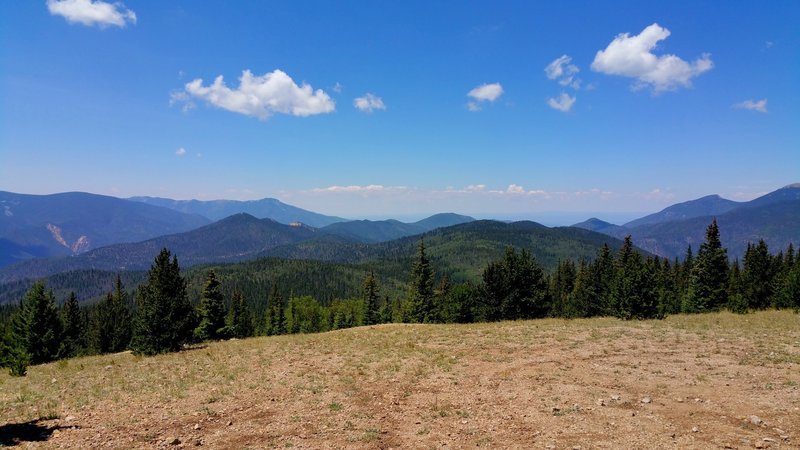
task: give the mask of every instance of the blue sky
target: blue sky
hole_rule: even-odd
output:
[[[800,180],[800,5],[797,1],[753,2],[296,2],[126,1],[122,4],[83,0],[2,1],[0,21],[0,189],[31,194],[78,190],[118,196],[148,195],[187,199],[249,199],[272,197],[316,211],[350,217],[410,216],[446,210],[485,216],[538,218],[564,212],[613,218],[657,209],[714,192],[740,201]],[[249,84],[239,85],[244,72],[249,70]]]

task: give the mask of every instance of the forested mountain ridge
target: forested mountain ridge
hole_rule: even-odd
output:
[[[440,213],[416,222],[407,223],[396,220],[384,220],[380,221],[362,220],[340,222],[332,224],[321,229],[322,232],[348,238],[365,243],[373,243],[389,241],[412,235],[421,234],[432,230],[470,222],[476,220],[472,217],[449,213]]]
[[[614,250],[621,246],[621,241],[598,233],[569,227],[549,228],[533,222],[508,223],[484,220],[434,230],[424,234],[376,244],[364,244],[333,235],[322,235],[309,229],[288,230],[299,234],[289,237],[301,239],[293,243],[276,246],[264,251],[214,260],[197,256],[199,251],[215,241],[211,236],[227,234],[236,229],[256,230],[233,242],[246,242],[254,239],[265,226],[290,227],[245,215],[238,215],[186,234],[150,240],[138,247],[113,246],[73,258],[41,261],[41,265],[17,266],[0,271],[0,301],[11,301],[33,283],[33,279],[44,277],[48,285],[61,292],[76,291],[84,298],[97,295],[98,289],[91,287],[99,279],[102,286],[109,286],[116,271],[142,271],[162,246],[182,250],[174,252],[190,273],[203,270],[201,265],[211,264],[237,280],[235,286],[264,286],[264,280],[275,278],[271,274],[257,275],[254,268],[261,270],[265,264],[284,275],[281,281],[287,289],[296,288],[295,293],[309,291],[312,286],[323,286],[332,293],[349,295],[358,290],[364,273],[371,270],[387,281],[387,285],[396,287],[404,283],[419,240],[423,239],[439,275],[445,274],[454,281],[475,281],[488,263],[502,256],[508,247],[527,249],[547,269],[553,269],[559,260],[593,258],[605,242]],[[347,273],[347,282],[335,279],[334,273]],[[251,262],[219,265],[247,259]],[[123,259],[124,255],[136,255],[135,259]],[[196,247],[190,244],[196,240],[202,243]],[[306,272],[294,270],[301,265]],[[309,276],[317,281],[301,280]]]
[[[30,258],[81,254],[96,248],[117,243],[136,242],[167,234],[179,233],[207,225],[211,221],[202,216],[183,213],[160,207],[107,196],[78,192],[71,192],[47,195],[31,195],[0,191],[0,267]]]
[[[75,257],[31,260],[0,269],[0,281],[11,281],[24,278],[36,278],[67,271],[90,269],[114,271],[143,270],[148,268],[155,253],[166,247],[174,250],[185,266],[216,262],[233,262],[253,258],[270,248],[307,239],[317,234],[316,229],[302,225],[284,225],[270,219],[258,219],[243,212],[222,220],[188,232],[164,236],[136,243],[120,244],[99,248]]]
[[[134,201],[164,207],[181,212],[201,215],[213,221],[217,221],[238,213],[246,213],[261,219],[268,218],[280,223],[287,224],[298,222],[317,228],[347,220],[339,217],[324,215],[287,204],[273,198],[265,198],[258,200],[241,201],[231,200],[213,200],[209,201],[193,200],[177,200],[155,197],[139,196],[128,199]]]
[[[695,252],[704,235],[705,227],[715,218],[720,226],[722,243],[728,250],[729,258],[742,258],[748,243],[756,243],[762,239],[772,248],[786,248],[789,243],[800,243],[800,184],[792,184],[747,202],[733,202],[714,195],[668,207],[660,212],[630,222],[623,226],[617,226],[606,222],[589,220],[573,226],[589,229],[622,239],[629,233],[637,246],[658,255],[671,258],[684,256],[690,244]]]

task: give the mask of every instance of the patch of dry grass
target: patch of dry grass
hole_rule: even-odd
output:
[[[743,316],[725,313],[670,317],[663,321],[625,322],[609,318],[570,320],[557,319],[465,325],[380,325],[319,334],[260,338],[215,343],[178,353],[144,358],[125,353],[72,359],[30,368],[24,379],[0,374],[0,418],[10,424],[38,419],[79,428],[62,430],[40,445],[85,448],[107,443],[117,447],[152,447],[175,435],[185,442],[223,448],[295,446],[299,448],[485,446],[518,447],[591,444],[598,447],[663,446],[714,447],[756,442],[765,436],[788,445],[800,437],[787,434],[800,428],[800,315],[771,310]],[[745,419],[754,413],[768,422],[767,428],[749,425]],[[651,405],[638,402],[645,395],[654,397]],[[695,421],[703,432],[692,433]]]

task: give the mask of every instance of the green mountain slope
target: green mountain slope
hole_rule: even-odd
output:
[[[59,292],[74,290],[93,295],[104,292],[113,278],[113,270],[146,270],[162,246],[166,246],[176,254],[190,281],[190,287],[199,293],[207,267],[214,267],[232,290],[236,288],[259,298],[266,294],[274,281],[288,293],[312,295],[322,300],[357,295],[367,271],[374,271],[384,286],[384,293],[403,294],[420,235],[383,243],[365,244],[330,235],[316,235],[312,229],[287,229],[287,240],[302,239],[246,255],[239,254],[211,263],[212,258],[203,253],[215,248],[189,238],[168,237],[171,241],[156,239],[144,246],[126,248],[121,246],[108,247],[100,252],[58,261],[80,264],[61,266],[49,264],[38,274],[26,277],[21,270],[15,273],[3,272],[5,283],[0,286],[0,301],[14,301],[14,296],[24,292],[35,277],[46,276],[46,282]],[[507,246],[528,249],[547,269],[552,269],[559,259],[593,258],[602,244],[607,243],[615,250],[621,245],[620,241],[598,233],[571,227],[549,228],[533,222],[506,223],[493,221],[476,221],[427,232],[422,237],[438,277],[446,274],[455,281],[477,280],[488,262],[501,258]],[[230,233],[236,229],[252,230],[236,242],[255,241],[265,222],[243,214],[192,232],[194,237],[209,238]],[[105,276],[81,266],[92,262],[95,269],[106,269]],[[121,265],[111,255],[129,255],[126,265]],[[47,275],[47,270],[59,271],[84,269],[74,273]],[[224,264],[219,261],[237,261],[236,257],[250,261]],[[188,247],[192,242],[199,242],[193,250]],[[39,270],[35,267],[27,267],[28,272]],[[272,226],[291,228],[271,222]],[[102,267],[97,261],[106,261]]]
[[[209,220],[203,217],[107,196],[76,192],[47,195],[32,195],[0,192],[0,266],[35,257],[81,254],[98,247],[119,243],[140,241],[162,235],[183,232],[209,224]]]
[[[164,236],[137,243],[114,245],[100,248],[75,257],[27,261],[0,269],[0,281],[8,281],[20,279],[41,277],[65,271],[88,269],[118,271],[147,269],[161,248],[168,248],[177,256],[183,267],[214,262],[229,262],[250,259],[271,248],[311,238],[316,234],[316,230],[308,227],[284,225],[269,219],[258,219],[246,214],[238,214],[209,225],[184,233]]]
[[[385,220],[379,221],[361,220],[341,222],[330,225],[320,229],[324,233],[339,236],[365,243],[385,242],[400,238],[424,233],[436,229],[471,222],[475,220],[471,217],[450,213],[440,213],[413,223],[407,223],[395,220]]]

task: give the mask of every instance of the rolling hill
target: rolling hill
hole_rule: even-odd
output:
[[[73,192],[48,195],[32,195],[0,192],[0,266],[36,257],[60,256],[81,254],[96,248],[117,243],[136,242],[162,235],[184,232],[211,223],[205,217],[179,212],[156,206],[105,196],[79,192]]]
[[[487,263],[501,257],[508,246],[528,249],[546,269],[552,269],[560,258],[593,258],[604,242],[617,250],[622,241],[595,232],[567,227],[549,228],[533,222],[507,223],[481,220],[434,230],[424,234],[381,243],[365,244],[334,235],[325,235],[306,227],[292,227],[241,214],[190,232],[155,239],[136,244],[117,245],[99,249],[80,256],[27,262],[0,270],[0,297],[10,302],[30,285],[34,278],[42,278],[58,292],[85,291],[93,295],[104,290],[116,271],[140,271],[148,269],[159,250],[164,246],[175,253],[196,291],[200,288],[206,268],[212,265],[233,286],[253,292],[266,292],[274,280],[297,294],[306,293],[323,298],[332,295],[355,295],[360,288],[364,273],[370,269],[380,276],[388,292],[398,293],[406,283],[420,237],[424,239],[427,251],[438,275],[446,274],[455,281],[477,280]],[[103,288],[86,287],[96,278]]]
[[[320,229],[325,233],[344,237],[365,243],[385,242],[404,237],[424,233],[436,229],[470,222],[476,220],[471,217],[450,213],[440,213],[413,223],[406,223],[395,220],[384,220],[380,221],[360,220],[335,223]]]
[[[268,218],[280,223],[287,224],[298,222],[317,228],[347,220],[338,217],[328,216],[305,210],[282,202],[273,198],[266,198],[258,200],[245,201],[225,200],[202,201],[198,200],[175,200],[166,198],[150,197],[131,197],[129,200],[167,208],[186,213],[201,215],[213,221],[217,221],[238,213],[245,213],[261,219]]]
[[[25,278],[36,278],[67,271],[90,269],[114,271],[144,270],[149,268],[155,255],[163,248],[167,248],[178,257],[182,267],[214,262],[231,262],[251,259],[271,248],[307,239],[318,233],[315,229],[301,225],[293,226],[281,224],[270,219],[258,219],[247,214],[241,213],[203,227],[188,232],[164,236],[136,243],[118,244],[100,248],[74,257],[31,260],[0,269],[0,281],[10,281]]]

